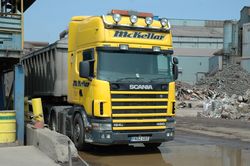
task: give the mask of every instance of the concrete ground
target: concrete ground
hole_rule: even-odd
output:
[[[183,102],[186,103],[186,107],[183,108],[179,107],[177,108],[176,112],[176,116],[179,117],[196,117],[198,113],[203,111],[203,102],[201,101],[178,101],[176,102],[177,104],[178,105]],[[188,107],[189,103],[191,106],[191,108]]]
[[[181,166],[185,165],[200,166],[250,166],[250,122],[235,120],[205,118],[197,117],[197,113],[203,109],[193,109],[186,108],[177,110],[177,118],[176,133],[174,141],[164,143],[157,149],[146,148],[141,144],[135,147],[123,146],[101,147],[95,146],[92,150],[85,152],[79,152],[80,156],[89,164],[93,166],[101,166],[99,165],[111,166],[115,165],[124,166],[130,165],[133,166],[149,166],[153,165],[162,166]]]
[[[56,163],[45,154],[36,148],[32,146],[17,146],[15,147],[1,147],[0,150],[0,165],[5,166],[58,166],[60,165]]]
[[[201,113],[203,109],[201,108],[179,108],[181,109],[177,109],[176,114],[177,117],[197,117],[197,115],[200,111]]]
[[[181,130],[182,131],[195,133],[218,137],[223,137],[227,139],[238,139],[242,141],[245,141],[250,143],[250,122],[248,121],[233,120],[223,119],[219,119],[195,117],[176,117],[177,123],[177,127],[176,125],[177,130]]]
[[[177,130],[176,135],[174,141],[164,143],[157,149],[153,149],[144,147],[143,145],[134,147],[123,146],[101,147],[95,147],[91,150],[87,152],[79,152],[80,156],[92,166],[153,166],[221,166],[250,166],[250,143],[238,140],[239,139],[228,139],[217,137],[212,137],[205,135],[195,133],[185,132]]]

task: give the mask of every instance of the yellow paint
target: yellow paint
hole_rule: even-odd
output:
[[[153,130],[166,129],[166,126],[140,126],[138,127],[113,127],[113,130],[120,130],[118,131],[123,130]]]
[[[15,142],[16,140],[16,115],[15,111],[0,111],[0,143],[8,143]]]
[[[141,99],[137,98],[133,98],[125,99],[127,98],[123,98],[119,99],[111,99],[112,102],[166,102],[169,100],[162,98],[143,98]]]
[[[171,82],[170,84],[169,82],[169,93],[168,98],[169,102],[168,107],[168,112],[167,112],[169,116],[173,116],[176,115],[172,113],[173,107],[172,109],[173,105],[173,102],[175,102],[175,82]]]
[[[40,122],[44,122],[43,110],[42,105],[41,98],[34,98],[36,99],[32,99],[32,104],[33,112],[35,120]]]
[[[148,113],[146,114],[112,114],[112,117],[164,117],[165,115],[165,117],[169,115],[166,113]]]
[[[146,109],[167,109],[167,106],[112,106],[112,109],[117,110],[126,110],[139,109],[137,110]]]

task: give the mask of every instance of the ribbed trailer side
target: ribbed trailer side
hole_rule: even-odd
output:
[[[67,73],[68,67],[67,63],[68,41],[67,39],[62,39],[46,47],[31,53],[22,58],[22,63],[25,69],[25,95],[31,97],[35,97],[40,96],[38,97],[54,96],[59,97],[67,95]]]

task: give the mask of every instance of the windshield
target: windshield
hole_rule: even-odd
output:
[[[128,52],[120,51],[98,51],[98,61],[97,78],[103,80],[114,82],[168,82],[172,80],[171,61],[171,56],[167,56],[162,54],[149,53],[141,52],[136,52],[126,51]]]

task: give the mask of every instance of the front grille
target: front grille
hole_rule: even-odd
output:
[[[123,123],[124,126],[128,127],[132,127],[141,126],[142,124],[140,123]],[[143,122],[143,126],[153,126],[151,125],[156,126],[157,126],[157,123],[155,122],[153,123],[144,123]],[[115,123],[114,122],[113,127],[119,127],[119,125],[116,126],[117,123]]]
[[[127,111],[129,110],[114,110],[112,111],[114,115],[115,114],[126,114],[128,113],[137,114],[135,113],[142,114],[157,113],[166,113],[166,110],[164,109],[159,109],[155,110],[157,109],[147,110],[138,110],[135,109],[131,110]]]
[[[168,95],[166,94],[140,94],[142,95],[134,94],[111,94],[111,97],[114,98],[138,98],[136,97],[145,98],[167,98]]]
[[[113,130],[121,132],[122,131],[128,131],[126,130],[133,131],[163,131],[166,127],[165,123],[167,115],[168,95],[168,91],[111,91],[112,110]]]
[[[140,106],[142,103],[143,102],[112,102],[112,106]],[[144,102],[143,105],[146,106],[160,106],[165,105],[166,107],[167,103],[168,102]]]

